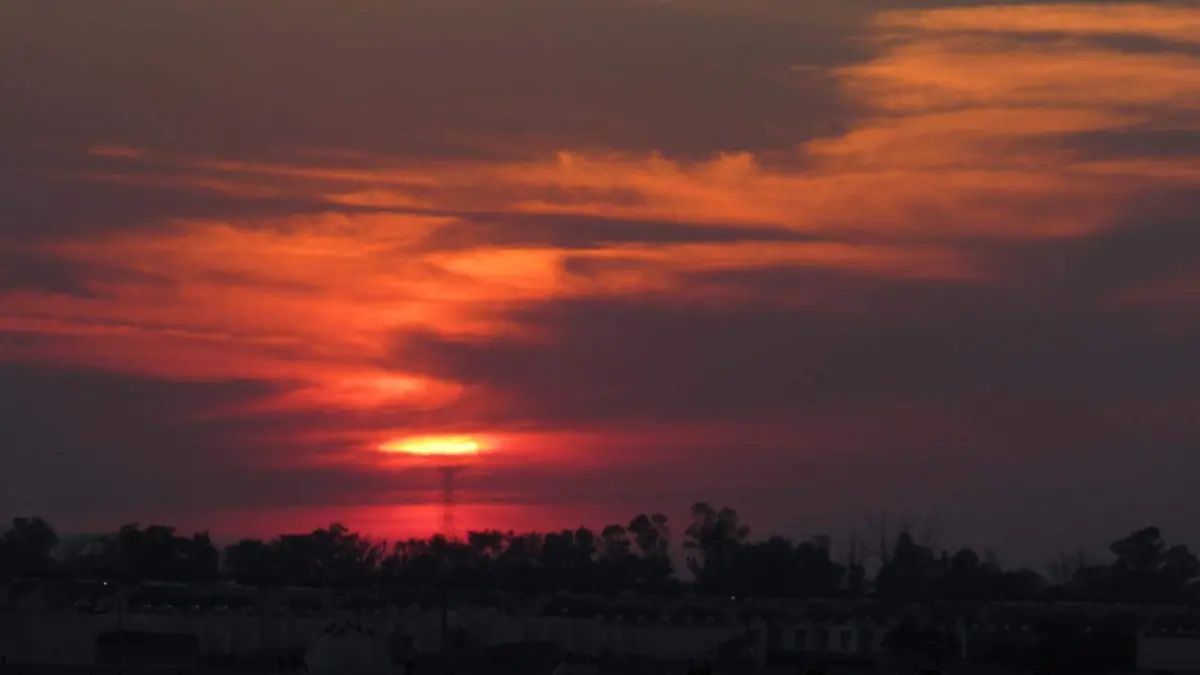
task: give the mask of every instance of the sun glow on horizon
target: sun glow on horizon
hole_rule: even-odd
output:
[[[380,451],[392,454],[403,454],[430,457],[453,457],[478,455],[485,448],[479,441],[469,437],[461,436],[450,437],[440,436],[397,439],[388,441],[379,446]]]

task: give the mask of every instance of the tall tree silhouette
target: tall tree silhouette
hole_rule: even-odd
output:
[[[48,576],[53,573],[56,567],[51,554],[60,541],[56,532],[45,520],[36,518],[14,518],[11,526],[0,537],[0,578]]]
[[[640,553],[635,576],[635,586],[640,590],[651,592],[666,592],[670,590],[674,570],[669,554],[669,544],[670,534],[667,517],[659,513],[652,516],[640,514],[631,521],[627,529],[634,539]]]
[[[730,508],[715,509],[711,505],[701,502],[692,506],[692,521],[685,533],[685,547],[698,552],[700,557],[689,557],[688,564],[696,579],[696,584],[701,592],[725,594],[733,592],[734,586],[735,562],[738,551],[744,545],[750,534],[750,528],[740,522],[740,518],[736,511]]]
[[[1125,537],[1112,543],[1108,549],[1116,556],[1116,560],[1113,564],[1114,569],[1127,573],[1149,573],[1157,571],[1162,561],[1165,547],[1159,527],[1151,526],[1136,531]]]
[[[1162,537],[1160,529],[1154,525],[1138,530],[1112,543],[1109,548],[1116,558],[1111,567],[1111,573],[1102,577],[1092,584],[1092,592],[1108,599],[1121,600],[1150,599],[1162,602],[1181,601],[1185,599],[1185,593],[1188,582],[1200,574],[1200,563],[1185,545],[1168,546]]]
[[[911,600],[926,597],[931,589],[930,585],[934,564],[934,556],[932,551],[915,543],[907,532],[902,532],[897,538],[887,563],[882,566],[875,581],[876,590],[880,596],[895,599]]]
[[[173,527],[153,524],[143,528],[136,524],[127,524],[118,531],[115,537],[108,541],[109,550],[105,558],[113,562],[120,576],[131,579],[163,581],[211,581],[219,577],[219,555],[209,536],[203,533],[188,537],[178,535]]]
[[[265,585],[277,582],[280,577],[280,572],[274,552],[268,544],[258,539],[243,539],[225,548],[223,565],[226,576],[237,583],[251,585]]]

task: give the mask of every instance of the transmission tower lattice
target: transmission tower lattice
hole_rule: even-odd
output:
[[[453,466],[438,467],[443,476],[442,497],[442,511],[439,532],[448,540],[456,540],[458,535],[454,510],[455,500],[455,494],[454,479],[461,467]]]

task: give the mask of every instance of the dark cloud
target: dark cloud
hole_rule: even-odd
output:
[[[669,154],[707,154],[716,150],[772,148],[814,135],[840,117],[834,91],[807,91],[787,77],[786,68],[796,63],[832,64],[853,52],[820,29],[805,31],[755,16],[707,16],[656,2],[592,0],[565,5],[547,0],[522,0],[499,7],[479,0],[452,0],[432,6],[418,2],[369,2],[350,7],[319,2],[254,4],[185,0],[169,6],[137,0],[118,0],[101,7],[65,8],[55,2],[0,9],[0,61],[23,66],[3,79],[8,94],[0,98],[1,139],[79,144],[108,141],[212,155],[261,156],[297,148],[333,148],[417,156],[474,154],[501,139],[511,155],[564,147],[656,149]]]
[[[1178,509],[1187,492],[1200,434],[1187,421],[1200,405],[1192,392],[1200,370],[1200,342],[1194,334],[1163,336],[1142,315],[1062,306],[1042,294],[923,285],[907,287],[764,272],[758,281],[775,293],[782,283],[826,284],[848,303],[843,310],[694,309],[651,303],[565,303],[518,314],[522,325],[554,336],[553,346],[495,339],[475,343],[404,339],[402,358],[474,385],[505,402],[484,424],[527,419],[537,428],[648,429],[646,444],[627,448],[618,439],[597,453],[622,460],[592,470],[592,483],[573,477],[569,467],[529,489],[541,494],[615,495],[616,485],[646,501],[687,500],[690,494],[738,505],[759,531],[805,536],[818,529],[843,534],[876,508],[936,517],[945,540],[1001,549],[1014,562],[1034,564],[1076,546],[1099,546],[1150,518],[1181,537],[1199,536],[1192,509]],[[707,437],[652,435],[666,423],[684,428],[720,423]],[[1089,505],[1107,503],[1102,516]]]
[[[18,241],[18,245],[7,251],[0,249],[0,291],[33,291],[56,295],[66,295],[87,298],[99,297],[94,288],[94,283],[131,283],[168,288],[176,287],[176,280],[157,274],[118,266],[88,265],[77,264],[31,246],[30,241]]]
[[[90,295],[80,271],[73,266],[55,258],[28,252],[0,253],[0,290],[29,289],[55,293],[84,296]]]
[[[547,246],[567,250],[600,248],[617,244],[649,243],[654,244],[734,242],[742,241],[784,242],[813,241],[814,236],[780,228],[744,226],[735,228],[719,225],[700,225],[676,222],[636,220],[614,220],[596,217],[563,215],[462,214],[462,220],[438,227],[421,246],[428,249],[454,249],[487,246]]]
[[[247,218],[281,216],[322,209],[320,202],[293,197],[283,198],[240,197],[187,187],[123,185],[43,174],[19,166],[5,168],[2,163],[14,160],[11,154],[5,159],[0,159],[0,201],[6,206],[0,218],[0,234],[7,238],[29,240],[82,236],[105,231],[160,227],[166,218]],[[55,163],[58,170],[77,172],[92,166],[79,159],[60,160]],[[45,155],[30,151],[26,156],[29,162],[45,160]],[[352,212],[360,209],[343,209]]]
[[[1105,230],[1087,237],[1057,241],[989,246],[984,253],[1005,276],[1013,279],[1010,283],[1037,294],[1039,302],[1052,306],[1061,305],[1067,312],[1073,307],[1101,304],[1122,292],[1200,272],[1200,230],[1195,225],[1195,214],[1200,212],[1200,200],[1193,190],[1181,188],[1158,188],[1149,191]]]
[[[281,385],[250,381],[172,382],[91,370],[66,370],[34,366],[8,365],[0,367],[0,427],[3,431],[5,469],[0,475],[0,513],[38,513],[70,523],[79,522],[85,512],[90,523],[128,518],[144,522],[182,513],[254,508],[402,502],[406,491],[428,492],[424,477],[408,472],[312,463],[340,444],[304,441],[304,432],[337,430],[338,415],[302,413],[232,417],[211,414],[278,393]]]
[[[1081,133],[1061,139],[1064,145],[1073,149],[1080,157],[1095,160],[1150,159],[1186,159],[1200,155],[1200,130],[1164,128],[1161,119],[1156,128],[1138,128],[1137,126],[1116,131]]]
[[[536,333],[555,336],[553,349],[521,340],[451,341],[409,336],[401,341],[400,357],[434,374],[504,392],[519,410],[541,415],[547,424],[616,423],[631,419],[698,419],[834,401],[850,404],[889,401],[955,400],[1018,397],[1034,392],[1052,398],[1122,399],[1185,396],[1191,391],[1200,361],[1200,346],[1193,334],[1164,336],[1149,327],[1143,314],[1041,303],[1036,293],[1007,294],[991,289],[879,283],[812,278],[789,272],[785,275],[795,283],[842,285],[833,298],[845,297],[849,311],[673,306],[664,302],[578,302],[543,304],[518,313],[513,318]],[[760,280],[764,295],[779,292],[779,275],[764,272],[747,274]]]
[[[214,452],[233,439],[209,428],[196,435],[197,429],[181,418],[190,412],[262,395],[270,389],[266,385],[242,382],[194,384],[177,384],[98,372],[72,371],[12,365],[4,366],[0,398],[0,428],[4,429],[6,469],[3,475],[5,512],[18,503],[28,509],[51,508],[57,510],[83,509],[134,499],[152,505],[156,498],[170,498],[170,490],[164,486],[186,487],[186,468],[229,459]]]

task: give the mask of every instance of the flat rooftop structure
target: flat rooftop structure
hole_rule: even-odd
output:
[[[1185,673],[1200,673],[1200,637],[1194,633],[1169,633],[1162,631],[1143,631],[1137,638],[1137,667],[1140,672]]]

